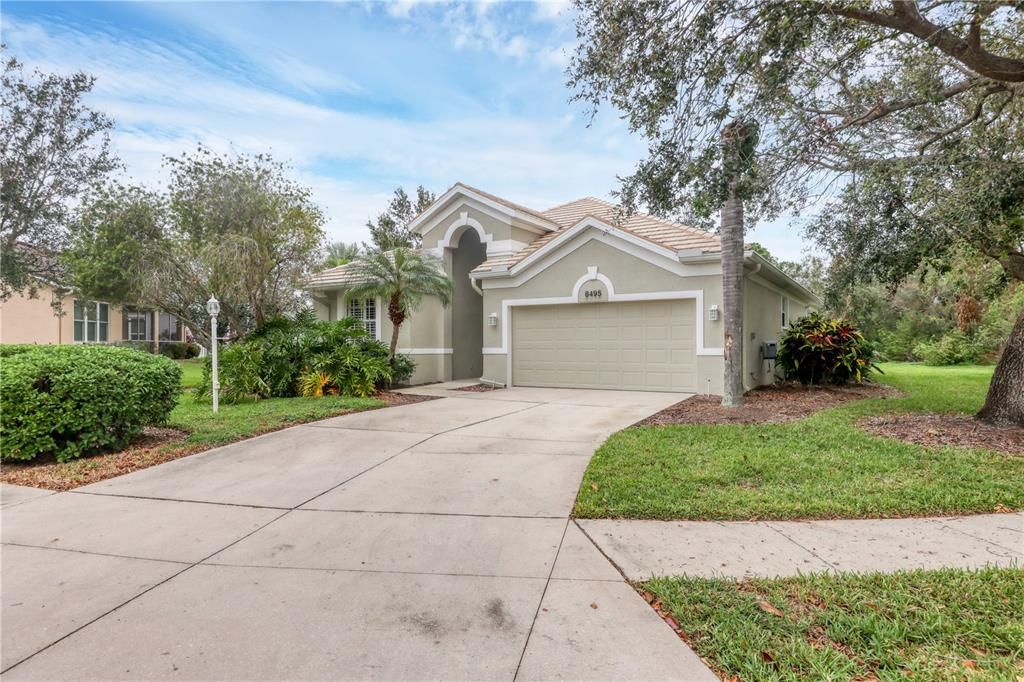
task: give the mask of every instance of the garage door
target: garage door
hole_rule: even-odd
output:
[[[512,317],[512,384],[521,386],[566,387],[691,392],[696,391],[695,320],[695,301],[687,300],[616,303],[597,303],[513,308]]]

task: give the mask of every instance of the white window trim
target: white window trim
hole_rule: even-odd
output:
[[[128,336],[127,341],[140,342],[150,342],[154,341],[153,324],[154,311],[151,310],[147,311],[136,310],[132,311],[126,311],[122,307],[122,314],[125,318],[125,324],[128,330]],[[131,323],[131,316],[141,316],[146,317],[146,338],[140,339],[132,338]],[[109,316],[109,308],[108,310],[108,318]]]
[[[107,302],[88,299],[72,299],[72,343],[110,343],[110,312],[111,306]],[[74,326],[79,320],[74,317],[74,304],[80,300],[83,304],[84,317],[80,320],[83,322],[83,339],[79,341],[74,339]],[[94,303],[97,305],[97,318],[91,321],[96,324],[96,336],[98,338],[94,341],[88,341],[88,326],[91,318],[88,317],[87,304]],[[98,316],[99,309],[98,308],[99,304],[107,307],[107,319],[105,323],[107,326],[107,341],[99,341],[99,325],[101,321]]]
[[[782,321],[781,328],[785,329],[791,321],[790,310],[790,298],[782,294],[781,299],[781,313]]]
[[[374,300],[375,315],[374,320],[374,329],[373,338],[380,342],[382,338],[382,333],[381,324],[382,320],[381,305],[381,297],[368,298],[356,299],[362,301],[365,309],[365,301],[370,300]],[[351,312],[351,306],[354,300],[343,300],[343,304],[345,308],[343,317],[352,317]],[[362,318],[352,318],[364,323],[364,330],[366,320]]]

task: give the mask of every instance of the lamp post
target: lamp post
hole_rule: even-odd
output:
[[[211,345],[212,367],[212,390],[213,412],[218,413],[219,404],[218,352],[217,323],[217,319],[220,309],[220,304],[212,294],[206,305],[206,309],[210,316],[211,320]]]

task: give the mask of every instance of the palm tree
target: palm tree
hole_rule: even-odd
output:
[[[757,128],[743,118],[736,118],[723,128],[721,135],[722,159],[722,173],[727,183],[725,199],[720,210],[720,238],[722,247],[723,339],[724,378],[721,404],[725,407],[741,407],[744,401],[743,362],[743,314],[744,204],[738,188],[750,169],[757,140]]]
[[[393,326],[389,356],[392,360],[395,355],[401,326],[411,312],[416,309],[424,296],[435,296],[445,306],[450,304],[452,292],[452,281],[444,272],[442,263],[438,258],[404,247],[387,250],[373,249],[353,262],[357,283],[347,290],[345,299],[358,298],[379,298],[387,303],[388,317]]]
[[[358,258],[360,254],[360,248],[358,243],[348,243],[339,241],[329,244],[326,249],[326,256],[324,264],[324,268],[330,268],[346,264]]]

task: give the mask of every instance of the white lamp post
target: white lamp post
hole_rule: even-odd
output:
[[[218,352],[217,323],[217,319],[220,309],[220,304],[212,294],[206,305],[206,309],[210,316],[211,320],[211,345],[212,367],[212,390],[213,412],[218,413],[219,404]]]

